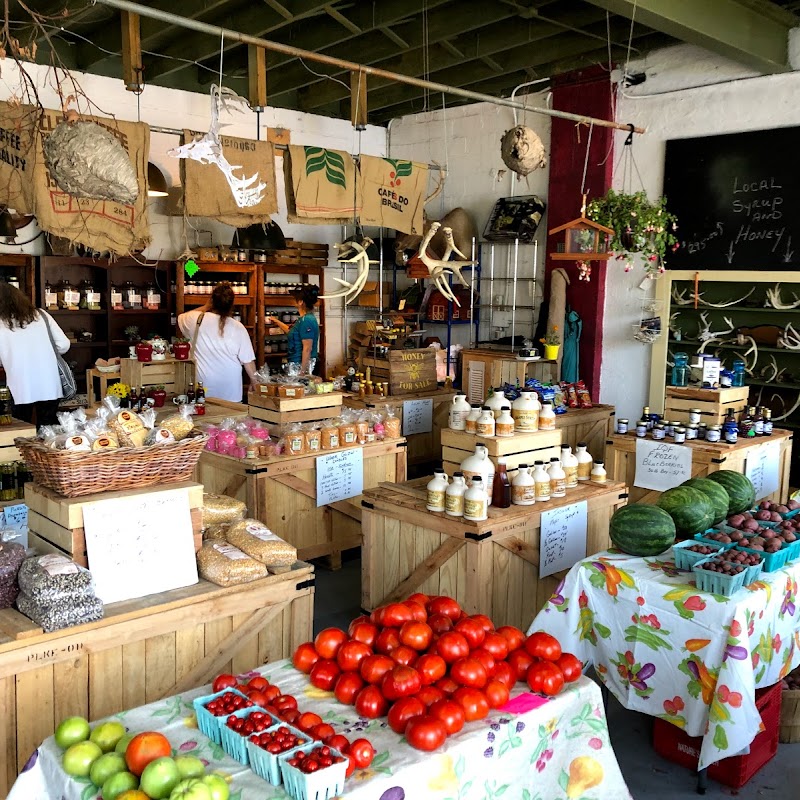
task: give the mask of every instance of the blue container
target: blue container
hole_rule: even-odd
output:
[[[745,577],[743,585],[747,586],[757,580],[762,571],[764,564],[763,558],[758,564],[746,567],[745,571]],[[742,546],[737,546],[732,549],[739,551],[751,553],[753,552]]]
[[[744,545],[740,545],[740,548],[746,552],[760,555],[763,559],[763,572],[768,573],[774,572],[784,567],[787,562],[789,555],[789,549],[782,549],[776,553],[768,553],[751,549]]]
[[[673,555],[676,567],[682,570],[691,571],[694,564],[701,560],[712,557],[706,554],[697,553],[690,550],[688,548],[697,544],[703,544],[721,552],[732,548],[734,544],[719,543],[711,540],[691,539],[673,544]]]
[[[245,766],[249,764],[247,744],[248,737],[238,733],[227,726],[227,716],[224,721],[220,722],[221,745],[227,754]],[[265,730],[275,726],[279,720],[260,706],[254,706],[233,712],[232,716],[243,718],[248,716],[254,712],[260,711],[266,714],[270,721],[270,725]]]
[[[347,765],[347,760],[310,774],[306,774],[286,763],[291,754],[280,754],[279,761],[282,779],[286,790],[294,800],[328,800],[343,794]],[[309,752],[322,744],[316,741],[302,747],[294,749],[293,753],[300,751]],[[331,755],[342,757],[340,752],[331,747]]]
[[[270,753],[247,739],[246,744],[250,766],[253,772],[261,778],[276,786],[281,784],[281,772],[279,760],[282,756],[288,758],[294,753],[311,744],[319,744],[311,740],[308,736],[297,729],[283,722],[270,727],[267,732],[273,732],[281,727],[287,727],[292,733],[304,739],[305,743],[278,755]]]
[[[207,703],[229,692],[238,695],[243,698],[247,699],[246,695],[235,689],[229,688],[210,695],[199,697],[194,699],[193,704],[197,721],[198,727],[202,733],[217,744],[221,744],[220,722],[224,716],[217,717],[210,713],[205,707]]]
[[[714,557],[710,557],[697,563],[693,568],[697,587],[702,591],[709,592],[727,597],[730,597],[743,587],[746,571],[744,570],[736,575],[727,575],[702,569],[702,565],[707,562],[712,561]]]

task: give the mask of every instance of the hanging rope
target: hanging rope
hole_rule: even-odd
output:
[[[583,170],[581,189],[581,194],[582,196],[587,194],[586,187],[586,179],[588,167],[589,156],[592,138],[594,124],[592,122],[589,127],[589,132],[587,142],[586,152]]]

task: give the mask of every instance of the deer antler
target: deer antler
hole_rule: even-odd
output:
[[[770,354],[770,363],[767,365],[762,367],[759,373],[759,377],[767,382],[771,382],[777,379],[779,369],[774,354]]]
[[[334,280],[346,288],[328,295],[320,295],[320,299],[331,299],[341,297],[347,298],[344,304],[349,304],[363,289],[369,273],[369,260],[367,248],[374,243],[369,237],[365,237],[362,242],[350,241],[344,244],[336,244],[337,248],[341,250],[348,246],[356,251],[356,255],[342,261],[346,263],[357,263],[359,270],[355,280],[351,283],[342,279],[334,278]]]
[[[766,298],[768,305],[776,309],[781,309],[788,310],[800,307],[800,299],[797,295],[793,293],[794,301],[793,303],[783,303],[781,296],[781,283],[776,283],[774,288],[766,290]]]
[[[775,398],[779,399],[784,410],[782,414],[778,416],[773,415],[773,421],[778,421],[786,419],[794,413],[800,406],[800,393],[792,407],[787,411],[785,410],[786,406],[783,397],[775,392],[770,399],[774,400]]]
[[[740,298],[734,300],[721,303],[714,303],[701,299],[698,301],[705,306],[715,308],[722,308],[740,304],[749,297],[755,290],[755,285],[750,291]],[[702,298],[702,293],[700,293],[699,298]]]
[[[685,306],[691,305],[694,301],[693,296],[685,297],[687,289],[679,290],[673,285],[671,294],[676,305]],[[697,297],[702,297],[703,293],[699,293]]]

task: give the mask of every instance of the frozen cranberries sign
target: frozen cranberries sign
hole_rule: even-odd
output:
[[[800,262],[800,223],[797,194],[792,188],[800,169],[800,157],[796,146],[800,128],[794,127],[671,141],[667,142],[664,189],[669,210],[678,217],[679,250],[667,255],[666,264],[669,269],[748,269],[795,270]]]

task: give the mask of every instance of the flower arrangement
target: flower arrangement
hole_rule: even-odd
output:
[[[108,387],[107,394],[116,396],[122,399],[129,397],[130,393],[130,388],[126,383],[118,382]]]
[[[613,229],[615,233],[609,244],[610,249],[617,254],[616,259],[625,261],[625,271],[630,271],[634,264],[634,253],[643,256],[646,273],[652,277],[664,272],[666,255],[668,250],[673,252],[678,249],[679,243],[674,233],[677,229],[677,218],[666,209],[666,199],[664,195],[654,202],[650,202],[645,192],[641,191],[631,194],[609,190],[605,196],[591,201],[587,209],[587,216],[593,221]]]
[[[552,326],[544,337],[540,339],[540,342],[546,345],[553,346],[558,346],[561,342],[560,337],[558,333],[559,327],[556,325]]]

